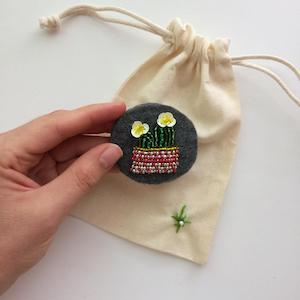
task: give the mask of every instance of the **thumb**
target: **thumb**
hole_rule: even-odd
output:
[[[107,143],[93,148],[84,154],[73,163],[70,167],[54,180],[41,188],[43,194],[49,199],[51,206],[58,208],[63,215],[68,213],[68,212],[78,201],[86,193],[112,168],[122,155],[122,150],[115,144]]]

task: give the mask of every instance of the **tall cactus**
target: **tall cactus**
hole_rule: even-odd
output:
[[[153,143],[153,147],[171,147],[175,145],[175,131],[173,127],[161,127],[157,126],[154,128]]]

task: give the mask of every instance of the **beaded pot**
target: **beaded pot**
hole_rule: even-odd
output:
[[[153,174],[157,173],[164,174],[176,173],[179,162],[179,147],[161,148],[149,148],[151,149],[136,147],[133,150],[132,163],[130,171],[136,174]]]

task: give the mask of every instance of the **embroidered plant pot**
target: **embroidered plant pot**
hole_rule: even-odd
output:
[[[118,165],[122,173],[136,181],[148,184],[159,184],[173,180],[185,174],[193,165],[197,156],[197,146],[198,148],[197,134],[192,122],[183,114],[173,107],[156,103],[147,103],[138,105],[129,109],[116,123],[111,134],[111,141],[119,145],[123,151],[123,157],[119,160]]]
[[[176,173],[179,162],[179,147],[159,148],[152,148],[148,149],[146,148],[134,147],[133,151],[132,162],[131,166],[130,171],[136,174],[153,174],[157,173],[162,174],[167,174]]]

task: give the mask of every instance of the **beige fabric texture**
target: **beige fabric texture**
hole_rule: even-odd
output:
[[[191,25],[183,25],[177,18],[167,27],[175,36],[174,41],[166,40],[158,52],[137,69],[122,86],[115,96],[113,100],[124,100],[129,108],[142,103],[155,102],[172,106],[188,116],[193,122],[198,134],[198,155],[195,163],[188,173],[173,181],[156,185],[149,185],[136,182],[121,173],[107,175],[74,209],[71,214],[87,222],[125,239],[146,247],[174,255],[202,264],[207,261],[225,190],[229,180],[240,127],[240,107],[230,58],[228,54],[228,39],[218,39],[211,41],[195,34]],[[183,204],[187,204],[187,213],[191,221],[178,234],[171,216],[181,208]]]

